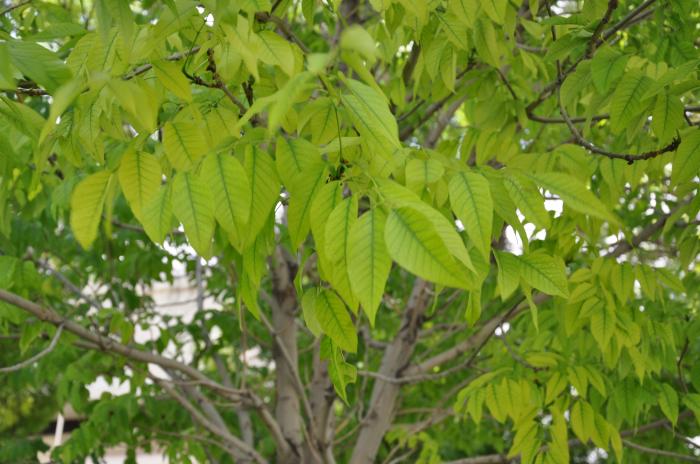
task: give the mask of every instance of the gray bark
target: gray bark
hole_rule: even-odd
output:
[[[295,374],[280,347],[281,343],[293,362],[296,363],[298,358],[297,339],[297,330],[295,320],[295,312],[297,305],[297,299],[290,271],[282,252],[278,246],[272,261],[273,267],[273,296],[277,304],[272,309],[272,326],[275,333],[271,335],[276,338],[273,351],[276,373],[276,394],[275,415],[284,436],[291,448],[285,452],[278,452],[277,461],[291,464],[301,462],[300,450],[302,449],[303,439],[299,398],[294,386]]]
[[[366,416],[363,420],[350,462],[352,464],[370,464],[374,462],[383,438],[393,421],[396,410],[398,394],[401,388],[400,384],[383,380],[378,378],[375,382]],[[423,316],[430,300],[429,283],[417,278],[404,314],[401,327],[397,335],[392,342],[386,349],[380,368],[379,374],[385,377],[394,378],[399,376],[410,360],[416,345],[418,332],[423,320]]]

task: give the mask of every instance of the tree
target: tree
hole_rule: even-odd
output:
[[[32,436],[67,403],[86,419],[52,455],[60,462],[77,462],[124,443],[133,461],[136,448],[157,445],[175,462],[371,463],[375,462],[566,463],[597,453],[612,462],[697,461],[697,419],[700,415],[700,277],[699,244],[700,102],[699,3],[687,0],[531,1],[421,0],[202,0],[82,1],[5,3],[0,12],[0,326],[3,348],[0,393],[23,404],[21,415],[0,408],[0,457],[9,462],[31,461],[38,445]],[[198,310],[192,321],[157,311],[147,290],[158,282],[171,281],[176,260],[198,288]],[[85,387],[100,376],[129,383],[129,393],[90,400]],[[136,341],[137,330],[158,332],[157,338]]]

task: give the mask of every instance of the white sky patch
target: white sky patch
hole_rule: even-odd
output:
[[[557,198],[555,199],[545,199],[544,206],[546,210],[554,212],[554,218],[561,216],[563,208],[563,201]]]
[[[509,331],[510,329],[510,323],[506,322],[496,328],[494,332],[495,335],[499,337],[503,335]]]

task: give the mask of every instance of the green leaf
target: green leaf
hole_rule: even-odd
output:
[[[294,75],[295,63],[294,54],[290,44],[276,33],[271,31],[265,30],[258,34],[261,44],[259,58],[262,62],[272,65],[277,65],[290,77]]]
[[[654,108],[652,112],[652,127],[660,143],[667,144],[676,136],[676,132],[684,125],[684,109],[683,105],[678,97],[661,91],[656,97]]]
[[[318,289],[314,288],[305,292],[301,300],[302,312],[307,327],[312,333],[316,337],[320,336],[322,332],[322,328],[319,323],[317,318],[315,305],[318,298]]]
[[[350,230],[357,220],[358,208],[358,198],[354,195],[341,201],[333,210],[327,220],[325,230],[325,238],[326,254],[330,266],[327,277],[329,281],[355,313],[357,309],[357,300],[351,288],[348,272],[348,251]]]
[[[365,59],[366,59],[369,65],[373,65],[377,57],[377,46],[374,38],[363,28],[359,25],[353,24],[343,30],[340,40],[340,45],[341,49],[352,50],[357,52]]]
[[[484,0],[480,2],[481,9],[487,14],[492,21],[498,24],[504,24],[506,17],[507,0]]]
[[[601,219],[608,221],[614,224],[619,224],[619,221],[599,199],[589,190],[582,184],[580,180],[570,175],[562,173],[549,172],[527,175],[541,187],[559,196],[563,201],[565,205],[579,212]]]
[[[519,257],[521,273],[523,280],[533,287],[548,294],[561,296],[567,298],[569,295],[565,266],[561,258],[550,257],[542,252],[534,252]]]
[[[473,28],[478,16],[480,6],[478,1],[474,0],[449,0],[447,5],[448,11],[450,11],[462,21],[463,25],[469,28]]]
[[[561,464],[565,464],[570,462],[569,444],[567,439],[568,437],[567,422],[562,414],[553,415],[552,427],[550,428],[551,444],[549,448],[549,455],[553,457],[554,463]]]
[[[450,203],[455,214],[462,223],[469,237],[487,261],[490,255],[493,209],[493,201],[491,197],[489,184],[487,180],[479,174],[468,172],[457,172],[449,182]]]
[[[345,362],[342,351],[328,338],[324,338],[321,342],[320,351],[320,358],[323,360],[328,360],[328,374],[336,392],[347,405],[348,401],[346,389],[347,385],[356,381],[357,373],[356,367],[346,362]]]
[[[153,66],[156,76],[169,91],[182,100],[188,102],[192,102],[192,95],[190,83],[183,73],[181,71],[181,66],[171,61],[163,60],[153,62]]]
[[[612,98],[610,105],[611,129],[614,133],[618,134],[625,130],[634,119],[645,109],[646,105],[642,103],[642,97],[651,85],[651,80],[639,70],[631,70],[625,74],[617,86]]]
[[[160,187],[151,199],[145,202],[143,206],[141,221],[147,234],[152,241],[156,243],[162,243],[166,235],[171,231],[173,219],[172,213],[171,194],[171,189],[169,185],[165,185]]]
[[[605,350],[613,336],[615,331],[616,319],[614,308],[607,304],[597,305],[597,307],[591,315],[590,324],[591,322],[591,331],[595,340],[598,342],[601,351]]]
[[[135,215],[139,220],[143,222],[143,210],[147,202],[155,196],[161,183],[161,174],[160,165],[154,156],[146,153],[129,150],[122,159],[118,173],[121,188]]]
[[[333,181],[324,185],[319,191],[311,206],[310,217],[310,225],[314,240],[317,254],[319,259],[320,269],[322,276],[329,272],[330,264],[328,255],[326,249],[326,225],[329,217],[335,208],[342,200],[342,191],[343,187],[341,181]]]
[[[349,94],[342,95],[343,104],[348,111],[348,115],[362,137],[365,143],[377,150],[376,154],[386,159],[390,159],[394,152],[400,148],[400,143],[398,137],[398,127],[395,119],[389,108],[385,97],[376,90],[356,80],[349,79],[345,81]]]
[[[498,251],[495,251],[494,255],[496,259],[498,267],[497,284],[502,301],[505,301],[517,288],[520,282],[520,261],[518,257],[510,253]]]
[[[76,239],[84,249],[88,249],[97,237],[97,231],[101,219],[107,193],[113,177],[111,172],[107,171],[100,171],[89,176],[81,181],[74,190],[71,199],[71,207],[70,224]]]
[[[673,160],[672,179],[672,183],[676,185],[688,182],[700,173],[700,130],[694,129],[682,137],[681,143],[677,150]]]
[[[420,277],[445,286],[463,288],[468,285],[468,280],[452,257],[436,232],[434,227],[424,215],[412,208],[402,207],[391,211],[388,217],[385,232],[385,239],[390,256],[400,265],[412,273]]]
[[[188,240],[197,253],[206,258],[210,256],[211,240],[213,235],[215,224],[213,211],[214,199],[209,188],[201,178],[190,173],[178,173],[174,179],[172,197],[172,210],[179,221],[183,224]]]
[[[439,180],[445,172],[443,166],[439,161],[432,159],[425,160],[419,159],[411,159],[406,166],[406,184],[409,188],[418,193],[421,193],[423,189]]]
[[[623,76],[624,72],[629,56],[621,54],[608,45],[604,45],[597,49],[594,56],[591,61],[591,75],[595,86],[598,92],[602,94],[607,94],[613,84]]]
[[[153,90],[150,86],[133,80],[124,80],[120,78],[115,78],[108,82],[109,88],[122,107],[130,117],[129,121],[140,131],[151,133],[155,132],[157,127],[157,120],[159,103],[154,95]]]
[[[664,414],[675,427],[678,419],[678,409],[679,405],[678,400],[678,396],[675,390],[668,384],[665,383],[660,386],[660,390],[658,398],[659,406]]]
[[[308,171],[318,172],[323,167],[324,163],[319,150],[316,146],[305,140],[300,138],[286,138],[281,136],[277,138],[275,157],[275,161],[278,175],[289,191],[293,192],[297,189],[302,188],[308,183]]]
[[[243,167],[238,159],[230,155],[221,153],[208,155],[202,164],[201,175],[207,182],[213,198],[213,214],[217,221],[231,237],[245,237],[245,227],[250,215],[251,201],[251,188],[249,179]],[[233,245],[240,250],[243,244],[239,241]]]
[[[247,222],[247,239],[246,243],[250,243],[255,237],[265,223],[272,212],[279,198],[280,190],[280,186],[272,157],[265,151],[253,146],[246,147],[245,156],[244,167],[251,186],[251,199],[250,216]]]
[[[549,228],[551,224],[551,220],[549,215],[544,207],[544,201],[540,193],[530,181],[521,178],[517,179],[511,175],[505,175],[503,181],[506,189],[511,199],[529,221],[533,222],[537,226],[544,229]]]
[[[321,329],[335,344],[346,351],[355,353],[357,350],[357,335],[355,327],[345,306],[341,299],[333,292],[327,289],[320,289],[315,299],[314,308],[315,315]]]
[[[71,72],[64,62],[57,54],[38,44],[30,42],[14,40],[10,40],[6,42],[12,64],[20,72],[51,93],[55,92],[58,88],[69,80],[72,76]]]
[[[469,292],[465,314],[465,318],[469,326],[474,326],[479,319],[482,311],[481,290],[477,289]]]
[[[384,237],[385,233],[386,215],[377,209],[370,209],[351,227],[348,245],[348,273],[352,289],[357,296],[372,326],[374,326],[375,318],[379,306],[383,298],[385,285],[388,278],[392,262],[385,244]]]
[[[413,192],[397,183],[390,180],[380,179],[375,179],[375,183],[379,186],[381,194],[390,205],[394,207],[406,207],[414,209],[427,218],[450,253],[468,269],[473,271],[474,269],[470,256],[466,249],[462,240],[456,229],[456,224],[447,219],[444,215],[423,201]]]
[[[498,37],[495,28],[490,20],[481,17],[476,22],[473,31],[473,38],[475,47],[480,57],[491,66],[498,67],[500,63],[501,53]]]
[[[184,171],[191,169],[200,158],[207,152],[208,148],[206,141],[203,136],[202,129],[192,122],[184,121],[168,122],[164,125],[163,132],[163,146],[167,157],[173,167],[179,170]]]
[[[585,443],[591,438],[597,435],[595,420],[595,413],[589,403],[580,400],[575,402],[571,410],[570,423],[574,432],[581,441]]]
[[[324,184],[324,182],[327,178],[327,170],[323,164],[318,164],[313,168],[305,171],[298,186],[290,192],[289,207],[287,211],[288,232],[289,231],[292,248],[295,249],[305,240],[310,228],[310,222],[311,206],[316,196]]]

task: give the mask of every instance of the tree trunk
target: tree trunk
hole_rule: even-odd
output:
[[[278,455],[277,462],[294,464],[301,462],[300,456],[303,440],[301,425],[301,416],[299,398],[294,387],[294,372],[291,367],[289,361],[296,363],[298,354],[297,345],[297,331],[295,319],[295,312],[297,304],[296,294],[286,261],[280,248],[278,247],[272,260],[274,280],[273,291],[277,306],[272,308],[272,325],[275,333],[271,335],[275,341],[273,351],[276,373],[276,396],[275,415],[285,439],[290,443],[291,448],[288,452]],[[291,359],[287,360],[280,346],[282,345]]]
[[[360,428],[358,438],[350,462],[352,464],[374,464],[378,450],[385,435],[393,421],[401,385],[376,378],[367,414]],[[428,291],[429,284],[421,279],[417,279],[407,305],[399,332],[391,344],[387,347],[378,373],[387,377],[397,377],[407,365],[412,356],[417,340],[418,331],[422,323],[424,313],[428,305],[430,295]]]

